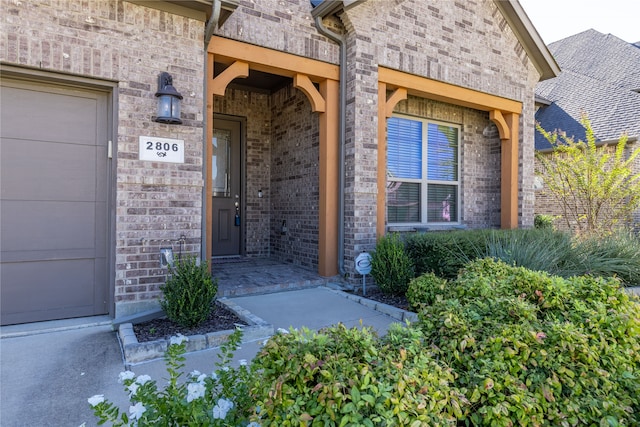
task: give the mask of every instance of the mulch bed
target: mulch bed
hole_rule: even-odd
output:
[[[161,318],[133,325],[134,332],[138,342],[144,342],[170,338],[180,333],[185,336],[203,334],[225,330],[231,330],[235,329],[237,325],[247,325],[235,313],[223,306],[213,303],[212,310],[208,319],[197,327],[189,328],[182,327],[167,318]]]
[[[199,326],[191,328],[182,327],[167,318],[162,318],[132,325],[138,342],[145,342],[168,338],[181,334],[185,336],[203,334],[225,330],[232,330],[238,325],[247,325],[236,314],[225,307],[214,303],[209,318]],[[368,287],[366,293],[366,298],[406,310],[408,310],[408,304],[405,296],[384,295],[377,287]],[[362,290],[358,289],[353,293],[357,295],[362,295]]]
[[[377,287],[372,286],[367,288],[365,298],[393,306],[405,310],[409,310],[409,305],[405,296],[387,295],[381,292]],[[354,294],[362,296],[362,289],[360,288],[354,292]]]

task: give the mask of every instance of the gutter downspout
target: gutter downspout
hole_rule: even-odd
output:
[[[205,46],[205,51],[208,47],[208,45],[211,38],[215,29],[218,25],[221,9],[221,0],[213,0],[212,5],[212,12],[210,17],[206,25],[205,32],[205,40],[204,38]]]
[[[346,110],[346,49],[345,47],[346,41],[345,37],[330,30],[325,27],[322,21],[323,16],[319,15],[314,18],[315,25],[319,33],[336,42],[340,48],[339,91],[339,102],[340,106],[339,123],[339,149],[340,153],[339,164],[339,197],[338,208],[339,212],[338,225],[338,265],[339,273],[343,278],[346,274],[344,268],[344,216],[344,204],[345,193],[344,189],[345,159],[345,132]]]
[[[207,98],[209,84],[208,79],[209,72],[208,67],[208,45],[215,29],[218,25],[221,9],[221,0],[212,0],[212,12],[210,18],[206,24],[204,38],[204,68],[203,87],[204,93],[203,98],[204,102],[203,127],[203,160],[207,159],[210,154],[209,152],[210,142],[207,141],[207,127],[212,118],[208,117],[206,105],[208,101]],[[207,203],[207,195],[206,186],[208,181],[207,172],[207,161],[203,161],[203,182],[205,183],[202,195],[202,206],[203,212],[201,217],[206,219],[209,212],[206,211]],[[207,229],[207,221],[201,221],[201,260],[207,259],[207,246],[208,242]]]

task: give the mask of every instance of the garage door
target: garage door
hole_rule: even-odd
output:
[[[0,94],[0,315],[2,325],[103,314],[108,312],[107,298],[108,282],[108,205],[109,161],[107,157],[108,127],[107,94],[99,92],[3,79]]]

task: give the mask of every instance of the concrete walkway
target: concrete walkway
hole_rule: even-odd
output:
[[[126,394],[117,382],[118,374],[125,368],[117,336],[105,318],[89,318],[0,327],[0,423],[3,427],[24,426],[63,426],[98,425],[86,399],[94,394],[103,394],[108,399],[127,411],[129,402]],[[362,325],[370,326],[383,335],[389,324],[399,321],[382,312],[367,300],[364,305],[342,293],[321,287],[285,292],[229,298],[238,305],[272,324],[274,328],[305,327],[317,329],[341,322],[350,327]],[[205,373],[211,372],[217,359],[217,349],[211,349],[188,354],[185,373],[196,369]],[[147,374],[161,383],[166,376],[164,361],[157,360],[136,365],[131,368],[137,375]],[[236,354],[235,360],[254,358],[262,342],[245,343]]]

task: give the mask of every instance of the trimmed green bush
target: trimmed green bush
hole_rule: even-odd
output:
[[[443,289],[441,298],[437,298],[431,306],[424,305],[419,315],[421,328],[437,359],[446,363],[456,375],[456,387],[464,392],[472,407],[460,419],[471,425],[564,425],[571,426],[594,425],[639,425],[640,415],[640,307],[620,288],[618,280],[587,277],[562,278],[507,265],[489,258],[470,263],[456,280]]]
[[[252,370],[256,377],[250,392],[257,402],[253,420],[264,426],[568,426],[640,426],[640,305],[621,289],[617,280],[588,277],[563,278],[508,265],[503,262],[487,258],[467,264],[457,279],[446,283],[431,274],[425,277],[426,285],[433,293],[432,304],[422,304],[417,324],[391,325],[385,337],[379,338],[369,329],[347,329],[341,324],[318,332],[304,330],[281,333],[269,340],[254,360]]]
[[[416,276],[431,272],[446,279],[455,279],[459,271],[466,263],[475,259],[480,256],[479,248],[485,248],[487,237],[494,230],[455,230],[457,231],[431,232],[410,235],[406,240],[406,250],[414,265]]]
[[[259,424],[263,427],[300,426],[456,426],[456,417],[461,416],[467,402],[463,395],[449,385],[455,380],[451,372],[441,366],[424,347],[419,329],[408,330],[400,326],[390,328],[385,339],[380,339],[369,329],[347,328],[343,325],[336,325],[316,333],[306,330],[278,334],[272,338],[255,358],[253,366],[258,374],[252,392],[257,400]]]
[[[159,288],[164,292],[160,305],[170,320],[184,327],[192,327],[197,326],[207,319],[211,312],[211,306],[217,293],[217,280],[212,279],[208,264],[202,262],[199,266],[195,256],[186,256],[182,259],[177,261],[172,268],[171,273],[165,284]]]
[[[425,304],[429,305],[434,303],[438,295],[442,293],[448,284],[447,280],[439,277],[432,273],[426,273],[421,276],[412,280],[409,285],[406,295],[410,310],[417,312],[421,305]]]
[[[565,277],[580,275],[591,275],[601,277],[618,277],[626,287],[640,284],[640,238],[630,232],[619,231],[613,234],[576,238],[565,232],[546,229],[518,229],[516,230],[478,230],[426,233],[409,236],[406,243],[406,250],[412,261],[417,275],[431,272],[442,278],[453,280],[464,265],[477,259],[489,257],[503,261],[508,264]]]
[[[375,280],[376,284],[384,294],[401,295],[405,294],[410,280],[414,278],[414,268],[411,259],[406,252],[404,243],[397,234],[390,234],[383,237],[379,240],[373,253],[371,263],[372,267],[371,274]]]

